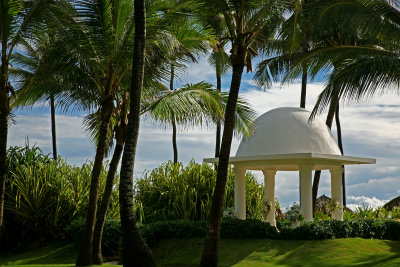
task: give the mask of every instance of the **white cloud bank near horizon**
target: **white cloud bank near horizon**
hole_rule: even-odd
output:
[[[341,106],[341,121],[345,155],[377,158],[377,165],[354,166],[346,167],[346,179],[347,201],[349,207],[353,208],[364,205],[380,206],[389,200],[400,195],[400,113],[399,96],[394,93],[389,93],[380,97],[375,98],[368,102]],[[135,178],[140,177],[145,170],[150,170],[173,158],[171,140],[172,136],[171,129],[160,127],[148,120],[142,120],[140,131],[135,167]],[[88,160],[93,160],[94,150],[82,128],[82,117],[77,116],[57,115],[57,142],[59,154],[70,163],[79,165]],[[17,124],[10,127],[9,136],[9,146],[24,145],[26,137],[29,137],[30,143],[39,145],[46,153],[51,153],[50,117],[48,113],[37,112],[35,108],[30,112],[16,112]],[[248,100],[259,115],[274,108],[286,106],[298,106],[300,97],[300,84],[292,84],[284,87],[276,86],[266,92],[256,89],[248,76],[244,76],[240,96]],[[214,126],[179,131],[177,136],[179,160],[186,164],[192,159],[201,162],[203,158],[213,157],[215,148],[215,131]],[[283,208],[293,203],[299,201],[298,172],[278,172],[276,180],[276,194]],[[181,76],[180,84],[188,82],[194,83],[203,80],[214,81],[214,74],[203,58],[199,64],[192,66],[185,75]],[[323,83],[310,83],[308,87],[306,109],[311,110],[317,98],[323,87]],[[323,172],[320,184],[319,195],[324,194],[330,196],[330,180],[328,174]],[[236,139],[232,142],[231,155],[235,154],[240,140]],[[224,85],[228,84],[229,74],[224,77]],[[261,172],[255,173],[261,182]],[[321,119],[325,119],[325,114],[321,114]],[[333,130],[334,135],[336,130],[334,125]]]

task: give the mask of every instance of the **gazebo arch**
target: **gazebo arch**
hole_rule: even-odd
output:
[[[331,174],[331,188],[332,200],[340,205],[333,211],[332,218],[343,221],[343,206],[342,181],[343,165],[362,164],[376,164],[376,159],[348,156],[342,155],[330,131],[324,122],[317,118],[311,121],[309,119],[311,113],[305,109],[293,107],[283,107],[266,112],[255,120],[255,131],[249,139],[243,138],[240,144],[235,157],[229,158],[229,163],[234,165],[235,181],[235,191],[234,195],[235,215],[240,219],[246,219],[246,207],[245,174],[247,170],[261,170],[264,175],[264,199],[271,204],[271,208],[265,218],[266,221],[275,226],[275,176],[277,171],[299,171],[300,186],[300,206],[306,221],[313,221],[312,202],[312,170],[329,170]],[[203,161],[210,163],[218,163],[218,158],[208,158]]]

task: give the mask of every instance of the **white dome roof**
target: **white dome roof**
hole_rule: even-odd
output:
[[[248,139],[244,137],[241,142],[235,157],[268,155],[281,154],[306,153],[317,153],[335,155],[342,155],[333,137],[325,123],[317,117],[313,121],[309,121],[310,112],[302,108],[290,107],[284,107],[271,110],[265,113],[255,120],[255,129],[253,135]]]

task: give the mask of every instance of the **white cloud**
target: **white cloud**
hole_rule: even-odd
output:
[[[385,200],[379,199],[375,197],[357,196],[348,196],[347,199],[348,202],[347,207],[353,210],[353,211],[358,207],[370,207],[374,208],[381,207],[390,200]]]

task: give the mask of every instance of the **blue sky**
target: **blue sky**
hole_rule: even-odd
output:
[[[341,110],[342,129],[345,155],[377,158],[377,164],[368,166],[353,166],[346,168],[346,178],[347,200],[351,209],[361,205],[379,206],[391,199],[400,195],[400,114],[399,95],[395,93],[389,93],[361,103],[346,103]],[[162,163],[173,158],[171,139],[171,130],[145,118],[141,123],[134,178],[138,178],[146,171],[156,167]],[[45,103],[29,109],[15,111],[17,124],[10,127],[9,134],[9,146],[23,145],[28,136],[30,143],[38,145],[47,153],[51,153],[51,141],[49,108]],[[94,149],[87,136],[82,129],[82,114],[57,114],[57,138],[59,154],[70,163],[79,165],[88,160],[93,160],[94,154]],[[251,74],[244,74],[242,82],[240,96],[248,100],[259,115],[274,108],[288,106],[298,106],[300,97],[300,84],[296,83],[284,86],[276,85],[268,91],[261,90],[255,86]],[[204,158],[213,157],[215,142],[215,125],[210,125],[186,130],[180,129],[177,137],[179,160],[187,164],[192,158],[199,162]],[[278,172],[276,180],[276,194],[282,207],[286,207],[295,201],[299,201],[298,172]],[[202,81],[215,82],[215,74],[203,57],[197,64],[191,65],[177,83],[177,85]],[[311,110],[319,93],[323,87],[323,76],[319,76],[317,80],[309,83],[306,109]],[[319,193],[330,196],[330,180],[327,173],[323,173]],[[230,73],[223,77],[223,86],[227,91],[230,81]],[[232,145],[231,154],[235,154],[240,140],[235,138]],[[261,173],[254,174],[262,181]],[[325,114],[321,114],[321,118],[325,121]],[[333,126],[333,134],[337,130]]]

